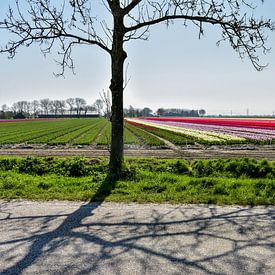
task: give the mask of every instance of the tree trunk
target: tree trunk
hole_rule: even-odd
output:
[[[110,169],[110,175],[115,178],[119,178],[120,174],[121,175],[123,159],[123,146],[124,142],[123,137],[123,91],[115,91],[113,92],[112,93],[112,112],[111,121],[112,125],[111,138],[111,147],[109,167]]]
[[[111,147],[109,167],[111,177],[117,179],[121,176],[123,161],[123,147],[124,143],[123,138],[123,125],[124,121],[123,114],[123,106],[124,64],[127,55],[123,48],[124,26],[123,21],[123,17],[114,17],[114,27],[113,44],[111,56],[112,68],[112,76],[110,88],[112,95],[112,105],[111,109],[112,113],[111,118],[112,127],[111,136]]]

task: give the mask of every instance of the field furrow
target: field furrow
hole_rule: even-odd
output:
[[[99,122],[93,125],[93,127],[90,127],[89,130],[84,133],[74,140],[73,143],[75,145],[91,145],[97,137],[102,128],[104,128],[107,123],[107,121],[105,120],[100,120]]]
[[[130,130],[133,134],[137,136],[141,141],[143,143],[146,145],[153,146],[159,146],[164,145],[164,142],[147,132],[135,126],[128,123],[125,123],[125,125],[126,129]]]
[[[101,134],[101,136],[97,142],[97,145],[107,145],[111,143],[111,124],[109,121],[108,124],[105,128]],[[124,131],[124,143],[127,144],[136,144],[136,145],[140,144],[139,140],[138,139],[129,129],[125,128]]]

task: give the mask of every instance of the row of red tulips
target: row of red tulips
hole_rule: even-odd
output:
[[[275,129],[275,120],[269,119],[246,119],[216,118],[190,118],[168,117],[150,117],[145,119],[148,119],[146,120],[159,121],[165,121],[176,122],[189,123],[206,124],[211,125],[230,126],[241,127],[254,128]]]

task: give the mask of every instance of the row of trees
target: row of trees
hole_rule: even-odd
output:
[[[134,108],[134,107],[130,105],[129,108],[124,108],[124,116],[127,117],[146,117],[151,116],[153,115],[153,111],[149,108],[147,107],[139,109],[140,108]]]
[[[81,116],[85,116],[88,114],[99,114],[99,116],[104,116],[110,119],[110,106],[111,106],[109,98],[104,94],[100,96],[103,99],[97,99],[92,105],[88,105],[85,99],[81,98],[69,98],[65,100],[51,100],[47,98],[45,99],[29,101],[20,101],[13,103],[11,107],[9,107],[5,104],[1,106],[0,115],[1,119],[16,117],[17,118],[26,118],[51,115],[57,116],[58,115]],[[192,116],[194,117],[206,115],[206,111],[202,109],[198,110],[178,109],[168,109],[160,108],[155,112],[148,107],[140,108],[136,108],[131,105],[130,104],[129,108],[124,108],[124,117],[135,117],[164,116]]]
[[[10,107],[5,104],[1,106],[1,114],[2,118],[8,118],[11,116],[17,118],[24,118],[37,117],[40,115],[55,115],[53,116],[62,115],[68,115],[85,116],[92,113],[97,114],[100,116],[106,115],[106,109],[103,99],[98,99],[91,105],[87,104],[86,99],[75,97],[77,98],[69,98],[65,100],[52,100],[48,98],[43,99],[39,100],[27,101],[20,101],[13,103]]]
[[[130,105],[129,108],[124,108],[124,116],[127,117],[139,117],[160,116],[168,116],[193,117],[205,116],[206,112],[204,109],[194,110],[175,108],[166,109],[164,108],[158,108],[155,113],[151,109],[147,107],[139,109],[140,108],[134,108],[134,107]]]
[[[182,109],[178,109],[174,108],[170,109],[159,108],[157,111],[157,115],[160,116],[165,116],[174,117],[178,116],[185,117],[195,117],[204,116],[206,113],[207,112],[203,109],[196,110]]]

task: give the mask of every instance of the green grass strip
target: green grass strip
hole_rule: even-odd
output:
[[[0,199],[11,199],[20,198],[27,199],[50,200],[56,199],[63,200],[100,200],[120,202],[155,202],[162,203],[166,202],[179,203],[201,203],[227,205],[235,204],[242,205],[275,205],[275,162],[261,161],[250,159],[238,159],[218,160],[211,162],[198,160],[190,163],[183,160],[166,160],[150,159],[128,158],[124,170],[123,178],[119,181],[111,183],[107,180],[108,160],[103,158],[97,159],[73,158],[8,158],[0,157]],[[234,172],[236,167],[238,171]]]
[[[126,202],[155,202],[162,203],[166,202],[179,203],[198,203],[217,204],[221,205],[225,204],[252,205],[275,205],[275,179],[242,179],[220,178],[198,178],[176,175],[165,173],[139,172],[133,179],[127,179],[116,182],[113,187],[110,194],[96,193],[104,183],[106,175],[102,174],[93,176],[77,178],[53,175],[36,176],[20,174],[13,172],[2,172],[0,175],[0,199],[13,199],[17,198],[47,200],[91,200],[104,199],[105,201]]]

